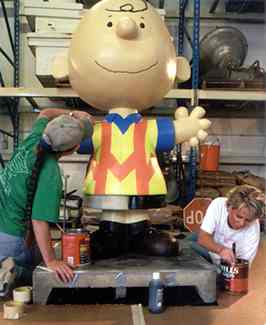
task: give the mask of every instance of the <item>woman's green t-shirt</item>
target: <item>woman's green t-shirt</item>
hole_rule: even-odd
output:
[[[14,153],[11,159],[3,170],[0,171],[0,231],[14,236],[25,237],[27,225],[27,221],[25,217],[25,211],[27,200],[27,190],[29,178],[31,175],[32,168],[36,160],[36,148],[41,138],[48,121],[47,117],[43,117],[37,119],[30,134],[22,143]],[[40,172],[32,209],[32,219],[50,222],[58,222],[60,204],[62,193],[62,182],[60,170],[58,163],[54,155],[48,154],[45,159]]]

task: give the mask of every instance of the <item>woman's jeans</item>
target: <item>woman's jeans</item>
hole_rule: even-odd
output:
[[[4,259],[8,257],[12,257],[15,263],[15,267],[16,279],[20,282],[26,284],[31,284],[32,280],[32,273],[34,269],[41,261],[41,256],[38,248],[35,244],[30,248],[26,247],[24,238],[19,237],[7,234],[0,232],[0,262],[4,260]]]
[[[187,240],[191,242],[191,246],[193,250],[201,256],[205,258],[208,262],[212,263],[212,262],[211,258],[207,249],[202,246],[198,244],[197,239],[198,241],[198,235],[195,233],[190,233],[186,238]]]

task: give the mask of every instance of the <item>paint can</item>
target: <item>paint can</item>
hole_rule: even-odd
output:
[[[25,287],[19,287],[14,289],[13,292],[13,300],[17,302],[21,302],[26,304],[31,302],[32,298],[32,287],[28,286],[23,286]]]
[[[216,139],[216,141],[211,143],[203,144],[202,143],[199,147],[199,161],[200,169],[203,171],[218,171],[219,167],[220,153],[220,144],[219,139]]]
[[[64,261],[74,267],[78,267],[85,266],[90,264],[90,240],[88,232],[87,232],[82,229],[72,229],[62,234],[62,257]]]
[[[248,281],[249,267],[249,263],[247,260],[241,259],[237,259],[235,263],[231,264],[226,263],[228,262],[222,261],[220,267],[221,267],[221,271],[223,286],[223,288],[227,291],[232,294],[246,294],[248,291]]]

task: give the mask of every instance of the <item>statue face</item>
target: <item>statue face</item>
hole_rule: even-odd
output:
[[[99,109],[106,110],[117,108],[125,108],[141,110],[148,108],[159,102],[172,87],[176,72],[176,54],[169,33],[157,11],[149,4],[141,0],[102,0],[89,10],[88,14],[84,16],[73,37],[70,48],[69,57],[69,76],[72,86],[84,101]]]

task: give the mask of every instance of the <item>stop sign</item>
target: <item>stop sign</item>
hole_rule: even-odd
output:
[[[198,233],[204,216],[208,207],[212,200],[211,198],[194,198],[183,210],[183,221],[185,226],[189,231],[193,232]]]

